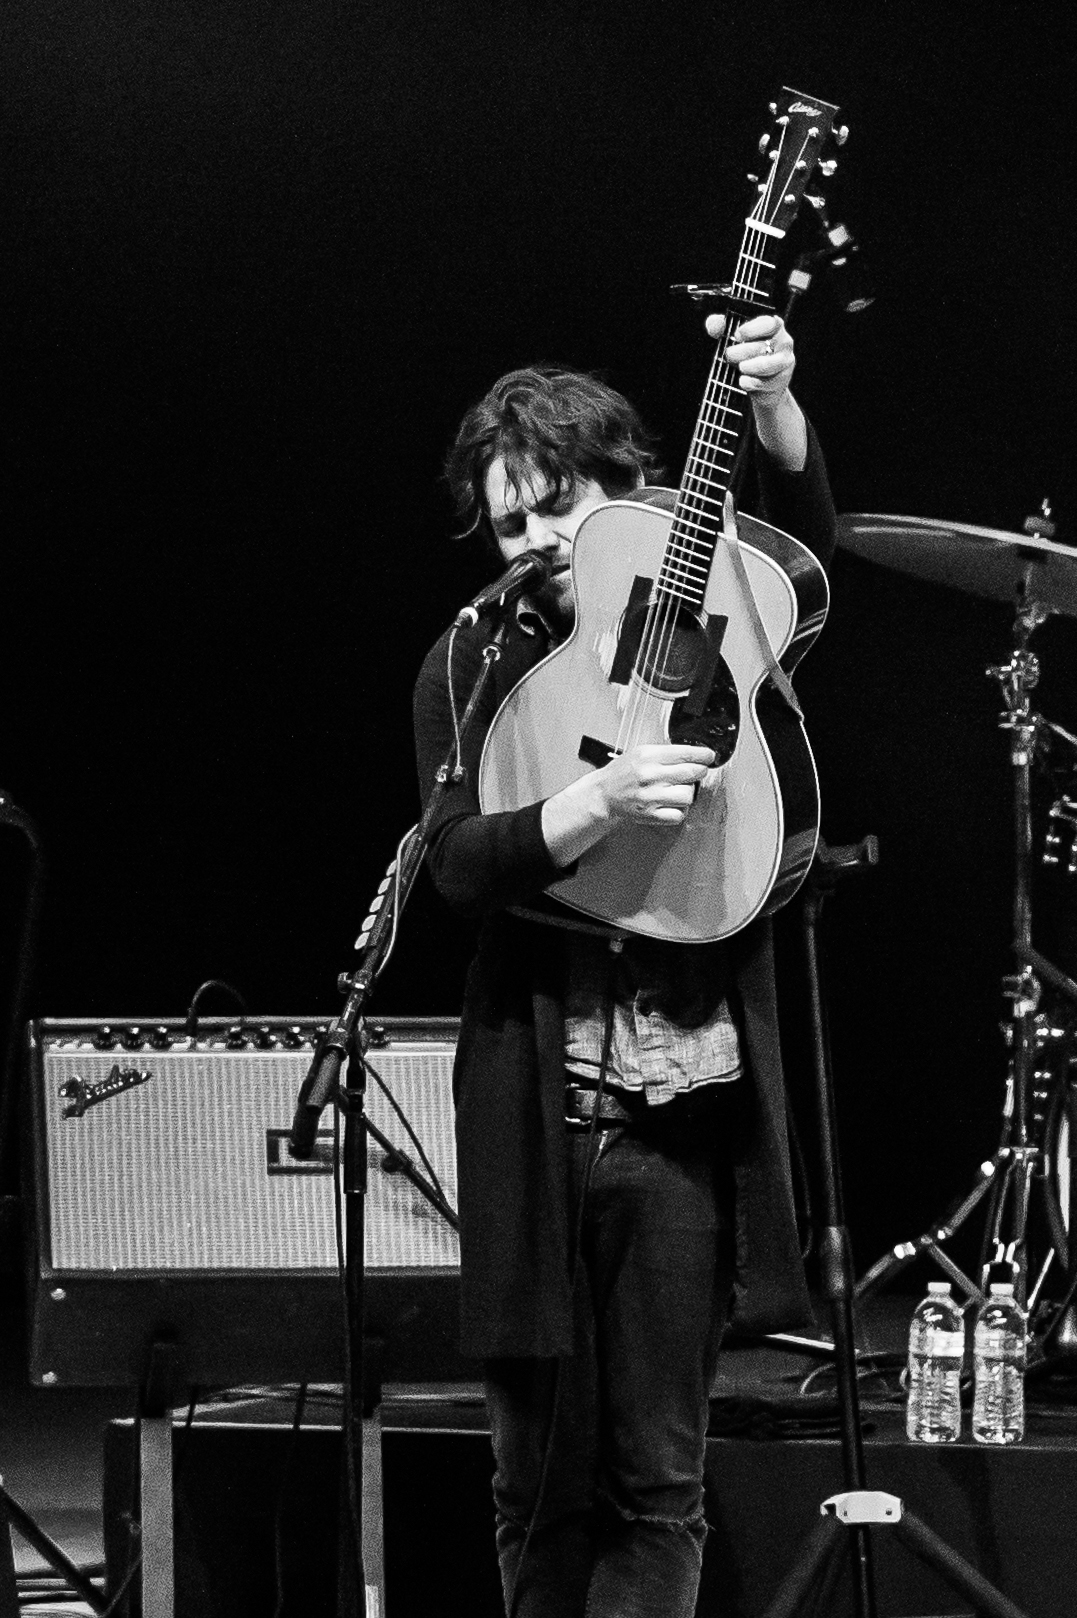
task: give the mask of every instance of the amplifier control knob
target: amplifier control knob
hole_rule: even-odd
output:
[[[114,1049],[119,1039],[110,1025],[102,1025],[94,1036],[93,1043],[98,1050],[109,1050]]]
[[[137,1025],[130,1025],[121,1036],[121,1041],[125,1049],[132,1050],[141,1050],[146,1042],[142,1028]]]
[[[268,1025],[260,1025],[256,1031],[254,1037],[254,1042],[257,1048],[264,1050],[273,1048],[275,1041],[271,1030]]]
[[[246,1033],[241,1024],[231,1025],[227,1032],[225,1041],[227,1048],[234,1050],[245,1049],[247,1044]]]
[[[303,1042],[302,1031],[300,1025],[292,1025],[285,1029],[283,1035],[283,1043],[286,1048],[291,1049],[297,1049],[301,1047]]]
[[[150,1043],[154,1049],[163,1050],[169,1050],[172,1042],[170,1030],[165,1025],[159,1025],[151,1032]]]

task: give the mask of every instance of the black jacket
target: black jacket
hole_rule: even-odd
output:
[[[478,1356],[556,1356],[572,1351],[572,1312],[569,1292],[564,1106],[563,930],[505,913],[508,905],[533,903],[560,873],[550,860],[541,833],[541,803],[506,813],[481,815],[475,785],[483,742],[496,711],[517,682],[549,649],[545,638],[510,620],[503,651],[464,745],[465,777],[446,792],[433,829],[430,863],[435,883],[455,910],[483,921],[477,950],[468,974],[455,1072],[461,1249],[461,1335],[463,1352]],[[756,921],[726,944],[660,948],[714,951],[715,978],[727,987],[752,1082],[753,1116],[737,1166],[737,1267],[734,1321],[746,1330],[801,1326],[811,1321],[794,1221],[769,922]],[[834,546],[834,512],[819,447],[811,434],[808,462],[800,474],[785,474],[759,455],[762,516],[808,544],[825,566]],[[447,668],[448,631],[426,657],[415,691],[415,726],[420,785],[424,802],[453,739]],[[453,649],[454,688],[461,710],[480,665],[488,630],[460,630]]]

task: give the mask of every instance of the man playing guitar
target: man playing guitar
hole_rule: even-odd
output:
[[[716,756],[708,747],[675,743],[633,745],[539,802],[484,813],[478,785],[484,740],[505,698],[571,632],[576,608],[569,559],[582,522],[607,499],[645,499],[656,469],[649,441],[628,401],[594,378],[542,366],[505,375],[464,418],[447,462],[448,479],[465,525],[486,536],[503,562],[537,549],[553,564],[548,584],[507,611],[503,646],[435,823],[429,863],[438,888],[455,909],[482,922],[463,1007],[456,1071],[463,1351],[483,1359],[496,1468],[497,1539],[507,1610],[524,1618],[689,1618],[695,1609],[703,1545],[703,1450],[718,1341],[729,1318],[747,1330],[795,1328],[811,1321],[793,1215],[769,922],[761,916],[720,942],[684,943],[628,934],[549,901],[547,889],[599,844],[615,857],[620,829],[640,822],[676,839]],[[834,512],[819,446],[790,390],[794,345],[780,318],[765,313],[742,321],[725,355],[753,409],[760,515],[807,546],[825,567],[834,545]],[[414,696],[418,765],[424,799],[453,741],[455,714],[466,701],[490,634],[482,623],[445,634],[426,658]]]

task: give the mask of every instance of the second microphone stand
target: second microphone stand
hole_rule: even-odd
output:
[[[837,1117],[817,935],[823,904],[842,876],[864,871],[878,862],[876,838],[867,836],[859,845],[829,849],[821,842],[806,885],[802,923],[808,977],[819,1145],[824,1198],[824,1222],[820,1246],[822,1282],[831,1317],[838,1387],[844,1491],[821,1503],[821,1517],[762,1618],[794,1618],[795,1613],[830,1612],[830,1597],[845,1549],[850,1551],[855,1618],[878,1618],[870,1530],[887,1526],[921,1560],[928,1564],[952,1587],[971,1600],[986,1618],[1023,1618],[1027,1616],[892,1495],[867,1489],[856,1366],[852,1307],[854,1288],[851,1246],[845,1221],[837,1137]]]

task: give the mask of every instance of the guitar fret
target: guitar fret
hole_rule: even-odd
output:
[[[708,570],[705,564],[697,561],[686,560],[673,556],[667,556],[664,560],[662,566],[664,571],[667,565],[675,569],[681,576],[690,577],[694,574],[701,575],[705,578]]]
[[[696,589],[686,589],[679,587],[674,583],[661,587],[661,592],[673,598],[690,606],[701,606],[704,599],[704,592],[702,588]]]
[[[692,497],[697,500],[701,501],[721,509],[725,501],[714,495],[708,494],[700,490],[692,491]]]
[[[702,515],[703,509],[702,502],[708,501],[714,506],[720,507],[724,498],[724,490],[719,486],[720,482],[716,474],[718,469],[710,468],[710,475],[705,477],[697,473],[687,474],[682,484],[681,499],[691,508]],[[707,493],[712,489],[716,490],[714,494]]]
[[[709,539],[713,540],[713,534],[705,527],[703,523],[696,524],[691,522],[690,518],[680,513],[679,512],[675,520],[679,524],[684,523],[691,527],[695,527],[699,533],[706,535]]]
[[[687,472],[683,486],[683,497],[690,498],[707,502],[720,508],[724,502],[724,487],[718,495],[706,492],[714,487],[720,469],[711,465],[706,474],[693,471]]]
[[[701,431],[697,436],[689,461],[702,459],[701,452],[705,450],[721,454],[732,455],[735,451],[735,443],[740,434],[717,424],[708,424],[707,434]],[[723,440],[733,440],[733,447]]]
[[[670,559],[675,561],[681,566],[705,572],[709,562],[710,546],[700,547],[694,536],[673,532],[670,537],[668,554]]]

